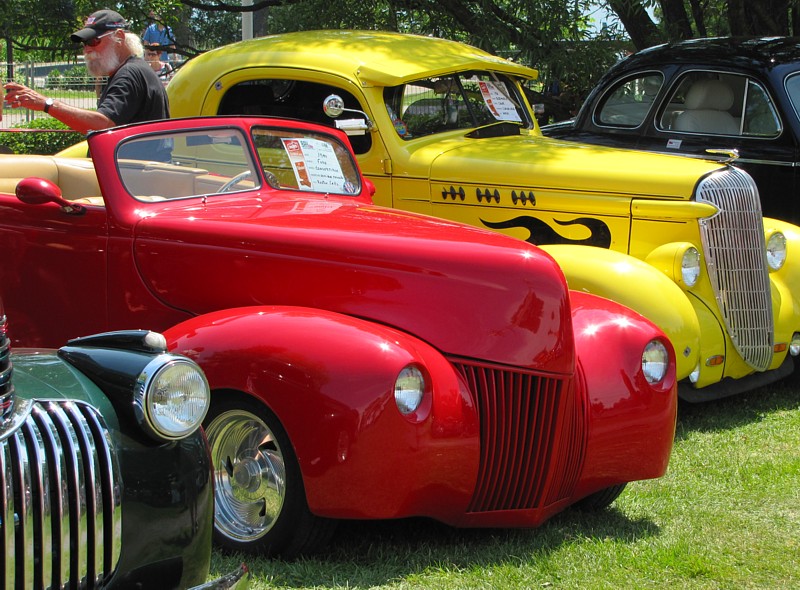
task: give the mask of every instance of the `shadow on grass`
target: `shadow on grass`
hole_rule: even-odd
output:
[[[795,374],[780,382],[738,395],[706,403],[692,404],[681,402],[678,409],[678,419],[676,439],[681,440],[685,433],[693,431],[705,431],[710,432],[730,429],[762,420],[766,414],[782,411],[800,409],[800,375]]]
[[[613,508],[593,513],[567,509],[537,529],[458,529],[427,519],[409,519],[397,521],[346,521],[341,523],[329,547],[319,554],[290,561],[229,557],[234,564],[238,558],[247,561],[255,579],[269,580],[271,585],[322,588],[335,587],[364,588],[378,586],[433,570],[442,570],[456,572],[506,564],[518,565],[547,555],[565,546],[588,539],[633,541],[659,534],[659,528],[650,520],[633,520]]]

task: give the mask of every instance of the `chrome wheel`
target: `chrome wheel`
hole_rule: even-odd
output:
[[[232,541],[248,543],[259,540],[272,529],[284,508],[286,497],[286,470],[284,455],[273,431],[261,418],[247,411],[234,409],[219,414],[210,421],[206,429],[213,461],[216,491],[215,526],[218,532]]]

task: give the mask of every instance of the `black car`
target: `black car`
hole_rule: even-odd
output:
[[[57,351],[26,349],[11,353],[4,314],[0,303],[0,535],[4,557],[0,570],[6,588],[186,588],[192,586],[242,589],[247,583],[246,568],[206,583],[210,565],[213,512],[212,470],[206,438],[199,427],[211,397],[204,375],[193,361],[167,352],[164,336],[153,332],[132,331],[103,334],[75,340]]]
[[[758,184],[765,216],[800,224],[800,196],[796,195],[799,183],[797,167],[800,159],[800,38],[722,38],[698,39],[644,49],[620,61],[605,74],[589,95],[575,119],[542,127],[547,136],[589,143],[726,160],[738,153],[735,163],[753,176]]]

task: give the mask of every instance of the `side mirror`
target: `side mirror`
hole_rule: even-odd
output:
[[[22,179],[17,185],[15,192],[18,199],[25,204],[34,205],[41,205],[47,203],[54,203],[60,206],[62,210],[66,213],[74,215],[80,215],[85,213],[86,209],[81,205],[73,203],[64,199],[60,188],[50,180],[38,177],[30,177]]]
[[[376,191],[376,188],[373,182],[369,179],[365,177],[364,177],[363,181],[368,193],[370,197],[373,197]]]
[[[339,95],[331,94],[323,100],[323,110],[326,115],[331,118],[338,118],[345,110],[344,101]]]
[[[342,130],[348,135],[364,135],[369,130],[375,128],[373,123],[365,112],[355,109],[345,108],[343,99],[339,95],[331,94],[323,100],[323,111],[330,118],[335,119],[345,112],[349,112],[362,115],[365,118],[344,119],[335,121],[335,127]]]

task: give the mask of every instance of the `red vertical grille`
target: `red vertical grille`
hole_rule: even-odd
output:
[[[460,363],[454,364],[465,379],[477,402],[481,428],[481,452],[478,482],[470,507],[471,512],[524,509],[543,507],[570,495],[580,472],[585,450],[585,419],[583,409],[569,385],[560,380],[543,377],[528,373]]]

